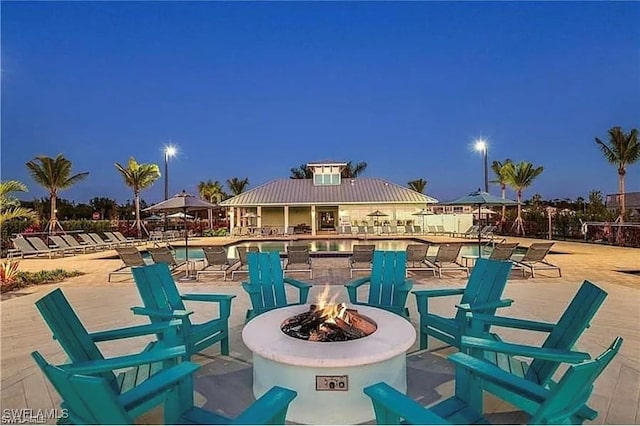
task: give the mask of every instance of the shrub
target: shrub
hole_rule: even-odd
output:
[[[34,285],[39,285],[60,282],[68,278],[84,275],[84,273],[76,270],[72,271],[68,271],[61,269],[57,269],[53,270],[43,270],[36,272],[16,271],[13,276],[12,280],[9,282],[2,281],[2,285],[0,288],[2,293],[19,289]]]

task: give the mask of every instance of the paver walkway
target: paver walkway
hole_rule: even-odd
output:
[[[640,424],[640,276],[616,271],[623,270],[640,270],[640,250],[583,244],[558,242],[553,248],[554,252],[567,254],[550,254],[548,259],[562,268],[563,278],[552,278],[553,272],[543,273],[534,279],[523,279],[519,273],[514,271],[503,296],[514,299],[516,304],[500,313],[530,319],[555,322],[584,279],[588,279],[606,290],[610,295],[579,342],[576,349],[596,355],[602,352],[618,334],[625,339],[621,352],[596,384],[591,403],[600,414],[594,423],[619,424]],[[115,283],[107,283],[107,274],[121,263],[118,259],[103,259],[115,255],[114,251],[56,259],[31,259],[21,262],[21,270],[52,269],[56,267],[81,270],[88,273],[60,284],[22,290],[16,294],[5,295],[0,305],[1,315],[0,366],[3,409],[37,408],[53,408],[58,406],[59,398],[32,361],[30,353],[37,349],[52,363],[63,363],[65,357],[34,306],[34,302],[53,288],[61,287],[87,328],[92,331],[145,323],[145,319],[132,316],[129,307],[141,305],[132,280],[119,277]],[[235,294],[231,320],[231,353],[229,357],[220,357],[217,345],[195,358],[202,366],[197,375],[196,388],[199,403],[209,409],[222,409],[234,415],[251,402],[250,353],[240,339],[248,300],[237,281],[220,281],[215,276],[211,281],[178,284],[183,292],[207,292]],[[435,340],[433,346],[441,348],[432,352],[417,352],[409,357],[409,394],[425,404],[450,396],[453,389],[452,377],[447,378],[446,355],[452,351]],[[314,260],[314,287],[309,298],[313,300],[325,284],[333,285],[340,301],[348,300],[342,285],[349,277],[346,258],[319,258]],[[452,274],[437,280],[422,272],[414,277],[416,289],[463,286],[467,279]],[[494,414],[494,420],[510,423],[526,420],[512,407],[492,399],[487,409]],[[142,349],[147,340],[141,338],[123,342],[100,344],[107,356],[119,355]],[[539,344],[543,338],[534,333],[504,333],[504,339]],[[452,315],[455,298],[433,303],[434,312]],[[195,317],[203,319],[214,313],[213,308],[197,303]],[[409,300],[412,322],[417,325],[418,317],[413,296]],[[445,375],[442,380],[426,379],[434,370],[434,366]],[[219,243],[221,239],[200,239],[195,243],[201,245]],[[160,418],[154,412],[141,420],[156,423]],[[445,237],[428,237],[432,242],[445,241]],[[535,240],[515,240],[526,246]],[[409,352],[417,350],[417,344]]]

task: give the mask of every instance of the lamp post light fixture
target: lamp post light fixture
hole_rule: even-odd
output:
[[[489,192],[488,177],[488,145],[486,141],[482,139],[475,140],[475,150],[483,154],[483,159],[484,181],[484,191],[488,193]]]
[[[168,172],[168,162],[169,158],[175,156],[177,151],[176,147],[172,146],[173,145],[169,145],[164,147],[164,198],[166,201],[169,197]]]

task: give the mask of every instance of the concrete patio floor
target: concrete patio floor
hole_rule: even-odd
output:
[[[625,339],[621,352],[595,384],[590,406],[600,413],[594,424],[640,424],[640,275],[618,272],[640,270],[640,249],[622,248],[556,241],[553,251],[561,254],[549,254],[547,259],[562,268],[562,279],[554,271],[542,272],[534,278],[523,278],[520,272],[513,272],[503,296],[515,300],[512,307],[501,310],[500,314],[537,320],[555,322],[584,280],[591,280],[610,294],[590,326],[579,340],[576,349],[597,356],[619,335]],[[52,363],[63,363],[66,358],[34,306],[34,302],[54,288],[61,288],[90,332],[145,323],[145,319],[131,314],[130,307],[140,306],[141,302],[131,278],[117,277],[113,283],[107,283],[107,274],[121,264],[113,251],[55,259],[27,259],[20,263],[22,271],[60,268],[81,270],[87,274],[59,284],[33,287],[4,295],[0,304],[1,316],[0,385],[2,390],[1,403],[3,409],[41,409],[58,407],[60,399],[33,362],[30,353],[36,349]],[[253,400],[251,389],[251,354],[240,339],[248,299],[240,287],[240,281],[223,281],[213,278],[202,282],[178,282],[181,292],[194,292],[235,294],[230,322],[231,352],[229,356],[220,356],[218,344],[194,358],[203,367],[198,371],[195,386],[198,404],[212,410],[220,410],[230,415],[236,415]],[[452,367],[445,357],[454,351],[433,339],[429,351],[417,351],[417,341],[409,352],[408,363],[409,395],[426,406],[453,393]],[[314,272],[313,287],[309,300],[313,301],[325,285],[330,285],[340,301],[347,301],[347,295],[342,286],[349,278],[346,258],[313,258]],[[452,273],[438,280],[423,272],[414,275],[415,289],[447,288],[465,286],[466,277]],[[485,410],[492,414],[492,420],[499,423],[526,422],[526,417],[507,404],[488,396]],[[147,339],[128,339],[124,341],[101,344],[104,354],[109,357],[141,350]],[[544,335],[497,329],[504,339],[531,344],[540,344]],[[443,298],[432,305],[436,314],[453,315],[456,298]],[[199,303],[188,306],[195,308],[195,321],[215,315],[215,308]],[[203,245],[227,243],[234,240],[217,238],[199,238],[192,244]],[[408,304],[414,326],[419,321],[414,299],[411,295]],[[160,414],[153,412],[140,419],[141,423],[161,422]],[[527,247],[535,239],[509,239]],[[424,238],[433,242],[442,242],[451,238],[430,236]],[[306,280],[306,273],[298,276]]]

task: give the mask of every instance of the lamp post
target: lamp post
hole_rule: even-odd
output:
[[[164,149],[164,200],[167,200],[169,197],[168,160],[175,155],[177,151],[175,147],[171,145],[167,145]],[[164,231],[167,232],[168,222],[167,215],[165,212],[164,217]]]
[[[488,193],[489,192],[488,179],[488,146],[485,140],[481,139],[475,140],[475,150],[483,153],[483,158],[484,182],[484,191]]]

